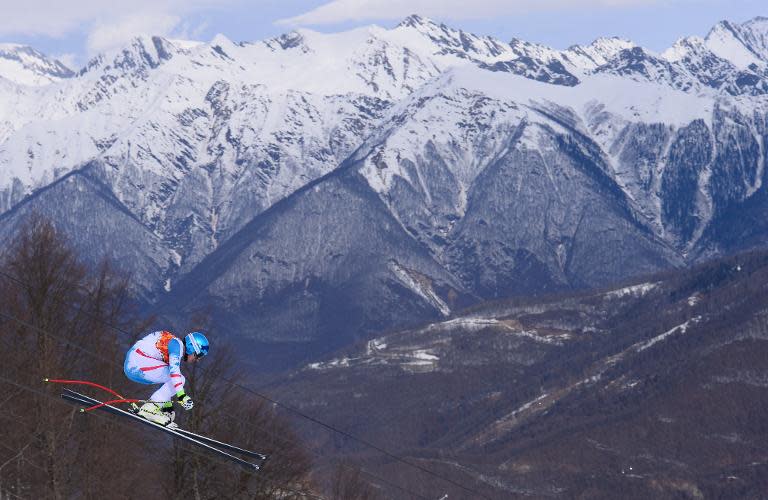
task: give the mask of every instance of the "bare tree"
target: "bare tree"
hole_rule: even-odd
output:
[[[240,378],[233,364],[232,350],[220,345],[205,360],[205,369],[197,364],[189,373],[188,380],[189,393],[195,395],[195,407],[183,425],[189,429],[268,454],[270,458],[264,469],[254,473],[239,468],[231,464],[196,456],[192,458],[182,444],[177,444],[173,451],[173,490],[165,493],[176,498],[209,498],[292,499],[305,498],[307,494],[317,494],[311,478],[312,465],[304,446],[285,419],[274,411],[270,405],[228,382]]]
[[[190,393],[196,398],[195,410],[184,416],[184,427],[272,455],[266,468],[254,474],[173,441],[132,422],[97,412],[83,416],[57,398],[57,391],[43,385],[42,378],[65,378],[97,381],[126,394],[137,389],[122,373],[123,354],[132,340],[118,335],[112,325],[139,335],[142,327],[128,315],[131,304],[128,281],[107,263],[95,266],[84,263],[50,222],[35,215],[24,224],[0,258],[0,270],[12,277],[0,277],[0,385],[0,498],[100,498],[106,495],[117,498],[160,497],[206,499],[218,498],[299,499],[316,491],[312,478],[312,464],[301,442],[285,418],[264,402],[226,381],[238,378],[231,353],[220,343],[203,365],[187,370]]]
[[[364,479],[360,469],[347,462],[343,462],[338,464],[333,475],[331,485],[331,498],[338,500],[377,500],[381,497],[371,484]]]
[[[132,429],[116,429],[116,422],[103,418],[79,418],[76,409],[45,395],[42,378],[82,378],[110,384],[119,380],[121,347],[114,333],[106,325],[121,322],[128,297],[127,280],[113,272],[106,263],[91,273],[49,221],[34,215],[22,226],[2,257],[2,270],[13,278],[0,277],[0,310],[3,314],[0,332],[4,362],[0,366],[0,377],[18,385],[4,384],[10,396],[0,411],[0,427],[5,448],[0,450],[0,489],[19,496],[42,498],[99,497],[107,491],[121,497],[120,488],[130,488],[120,473],[127,459],[141,452]],[[39,388],[37,393],[22,390],[26,387]]]

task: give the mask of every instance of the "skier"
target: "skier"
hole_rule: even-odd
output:
[[[180,371],[180,360],[191,363],[208,354],[209,342],[202,332],[190,332],[183,341],[168,331],[158,331],[149,334],[134,344],[125,356],[124,371],[130,380],[144,384],[162,384],[151,396],[149,401],[141,406],[137,413],[148,420],[169,427],[176,427],[172,400],[174,396],[185,410],[193,409],[193,401],[184,391],[185,378]]]

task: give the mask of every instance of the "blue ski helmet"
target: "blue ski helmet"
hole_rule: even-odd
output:
[[[209,348],[209,344],[208,340],[202,332],[191,332],[185,338],[185,346],[187,354],[194,354],[199,357],[207,355]]]

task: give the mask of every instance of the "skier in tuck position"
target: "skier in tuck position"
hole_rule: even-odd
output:
[[[149,402],[144,403],[138,410],[138,415],[158,424],[170,427],[177,427],[174,422],[175,414],[172,401],[174,395],[185,410],[193,409],[193,401],[184,391],[185,378],[180,371],[180,360],[192,363],[208,353],[209,343],[206,337],[200,332],[193,332],[187,335],[183,341],[167,331],[157,331],[149,334],[134,344],[125,357],[124,372],[132,381],[144,384],[162,384],[151,396]]]

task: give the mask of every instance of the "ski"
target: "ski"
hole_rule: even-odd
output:
[[[241,454],[264,461],[267,461],[268,455],[245,449],[226,443],[180,428],[174,428],[173,430],[221,449]],[[65,391],[79,398],[86,405],[94,406],[102,403],[93,398],[75,392],[65,388]],[[132,411],[128,413],[135,415]]]
[[[189,437],[199,440],[216,447],[244,455],[261,460],[263,466],[263,461],[268,460],[268,455],[262,454],[254,451],[248,450],[226,443],[186,430],[179,428],[175,430]]]
[[[155,428],[183,441],[205,449],[218,455],[228,459],[250,470],[261,470],[261,465],[246,461],[212,445],[180,432],[176,429],[169,428],[145,419],[131,412],[110,405],[106,405],[98,408],[114,415],[124,416],[138,421],[144,424]],[[64,389],[64,393],[60,395],[64,399],[79,404],[89,406],[100,404],[102,402],[68,389]]]

